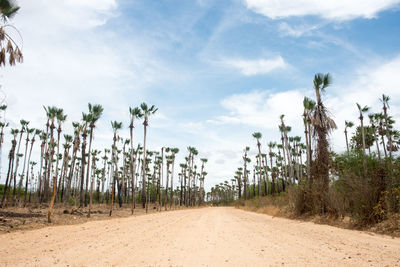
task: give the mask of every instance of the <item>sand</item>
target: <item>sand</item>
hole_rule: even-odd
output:
[[[162,212],[141,216],[89,222],[76,225],[53,226],[40,229],[14,232],[0,235],[0,265],[15,266],[197,266],[320,266],[400,266],[400,239],[364,232],[343,229],[313,223],[274,217],[231,208],[219,208],[215,207]]]

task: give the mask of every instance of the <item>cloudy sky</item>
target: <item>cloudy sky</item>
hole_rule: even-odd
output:
[[[312,82],[314,74],[320,72],[333,74],[333,83],[324,96],[324,100],[339,127],[332,135],[332,148],[339,152],[344,150],[343,120],[357,121],[356,102],[373,107],[371,111],[380,111],[379,98],[383,92],[391,97],[391,115],[400,120],[400,40],[400,0],[279,0],[156,0],[19,0],[20,10],[11,23],[19,30],[23,40],[14,32],[14,37],[23,49],[25,63],[14,67],[1,68],[0,83],[9,107],[5,117],[16,128],[21,118],[30,121],[30,127],[43,128],[45,121],[44,105],[54,105],[63,108],[68,115],[66,130],[71,131],[71,122],[81,120],[81,111],[87,111],[87,103],[100,103],[106,110],[96,129],[94,146],[103,147],[111,144],[111,120],[123,121],[125,128],[120,134],[128,138],[129,108],[144,102],[155,105],[160,110],[150,120],[148,139],[151,150],[165,146],[180,147],[179,160],[186,156],[186,146],[195,146],[200,152],[200,156],[208,158],[206,187],[230,179],[241,162],[242,149],[250,145],[254,154],[256,148],[251,133],[261,131],[263,148],[270,141],[278,141],[279,114],[286,114],[286,122],[293,127],[292,134],[302,136],[302,100],[304,96],[314,97]],[[2,181],[4,176],[10,140],[6,139],[2,154]],[[141,141],[143,128],[140,122],[136,128],[136,142]]]

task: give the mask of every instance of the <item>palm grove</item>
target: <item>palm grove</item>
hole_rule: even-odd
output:
[[[146,140],[150,117],[158,111],[155,107],[142,103],[139,107],[129,108],[130,116],[128,127],[130,133],[129,137],[124,138],[118,133],[123,126],[122,122],[112,121],[110,126],[113,131],[110,146],[101,150],[93,147],[96,124],[102,115],[103,109],[101,105],[88,104],[88,113],[82,113],[82,121],[72,123],[74,131],[73,135],[63,134],[63,125],[67,118],[62,109],[55,107],[44,107],[47,118],[44,129],[31,128],[29,121],[21,120],[19,129],[10,129],[11,135],[11,146],[8,156],[8,167],[1,199],[1,207],[12,205],[25,206],[32,202],[42,204],[49,203],[48,219],[50,223],[54,203],[84,207],[88,207],[88,216],[90,216],[93,203],[106,203],[110,205],[110,217],[115,203],[121,207],[125,204],[129,204],[133,213],[137,202],[142,203],[142,207],[148,210],[150,204],[160,210],[174,208],[178,206],[192,206],[204,204],[204,180],[206,175],[205,168],[206,158],[200,158],[201,169],[197,167],[198,151],[193,147],[188,147],[188,154],[184,162],[180,164],[178,179],[174,181],[177,168],[175,160],[179,148],[163,147],[159,151],[149,150]],[[143,144],[134,145],[134,131],[136,119],[142,119],[144,135]],[[32,161],[32,152],[35,145],[40,147],[40,153],[38,162]],[[1,146],[4,141],[4,132],[8,125],[4,122],[0,124],[1,130]],[[6,111],[6,106],[1,106],[2,111]]]
[[[355,103],[354,107],[359,111],[358,122],[347,121],[343,122],[345,127],[343,138],[346,142],[346,151],[339,154],[331,151],[328,142],[330,133],[337,127],[329,111],[323,102],[322,95],[331,84],[331,78],[329,74],[316,74],[313,81],[313,85],[317,101],[304,97],[303,101],[304,111],[298,118],[303,120],[304,130],[304,143],[301,136],[290,136],[291,127],[285,124],[285,116],[281,115],[278,127],[281,137],[279,142],[269,141],[264,149],[262,136],[261,132],[255,132],[253,136],[256,142],[254,159],[249,157],[250,147],[245,147],[243,153],[243,165],[238,168],[230,182],[226,181],[213,187],[207,197],[216,204],[229,204],[237,198],[242,205],[242,200],[257,198],[268,195],[287,195],[292,209],[299,214],[320,214],[327,213],[339,216],[350,214],[357,223],[362,224],[375,223],[399,212],[400,192],[400,158],[395,155],[400,141],[400,132],[393,128],[395,122],[389,112],[389,97],[383,94],[380,99],[381,107],[376,107],[381,110],[373,114],[368,107]],[[350,129],[357,124],[354,135],[349,136]]]

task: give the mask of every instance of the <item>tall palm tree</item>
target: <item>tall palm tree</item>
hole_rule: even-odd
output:
[[[89,201],[89,208],[87,217],[90,218],[92,206],[93,198],[93,194],[94,182],[96,175],[95,176],[97,170],[96,167],[96,163],[98,160],[96,156],[101,152],[97,150],[93,150],[92,153],[92,171],[94,174],[91,178],[90,194]],[[88,163],[89,165],[89,162]]]
[[[130,131],[130,143],[131,147],[130,152],[130,173],[132,181],[131,180],[132,186],[132,204],[131,213],[133,214],[135,206],[135,202],[136,198],[135,193],[135,182],[136,162],[134,156],[134,143],[133,134],[134,124],[134,120],[137,119],[141,118],[143,115],[140,109],[141,108],[136,107],[134,108],[129,108],[130,118],[130,123],[129,127]]]
[[[170,201],[170,210],[172,206],[173,196],[174,191],[173,188],[174,168],[176,155],[179,151],[179,149],[177,148],[171,148],[171,157],[172,161],[171,166],[172,164],[171,171],[171,184]]]
[[[362,107],[357,103],[356,104],[360,114],[360,118],[359,116],[361,127],[362,138],[363,154],[363,161],[364,175],[367,175],[367,167],[365,149],[366,149],[365,136],[365,131],[363,123],[363,113],[364,113],[368,112],[370,108],[366,106]]]
[[[143,126],[144,124],[144,136],[143,149],[144,153],[143,156],[144,160],[144,164],[142,166],[142,202],[143,208],[145,208],[146,202],[146,166],[147,168],[146,159],[146,145],[147,131],[149,116],[155,114],[158,109],[153,105],[150,108],[146,103],[142,103],[140,107],[142,111],[144,119]]]
[[[350,128],[352,128],[354,125],[354,123],[350,121],[345,121],[345,131],[344,129],[346,143],[347,153],[349,156],[349,148],[348,141],[348,137],[347,133],[348,133],[347,129]]]
[[[24,160],[22,173],[20,175],[20,179],[18,187],[18,202],[20,199],[20,193],[22,186],[23,181],[25,173],[27,159],[28,157],[28,149],[30,138],[29,138],[32,133],[34,133],[34,131],[35,129],[26,127],[26,139],[24,156]],[[26,185],[25,189],[25,196],[28,189]],[[28,179],[28,177],[26,177],[26,183],[27,185]],[[29,165],[28,167],[29,170]],[[28,163],[29,164],[29,160]]]
[[[261,171],[261,146],[260,139],[262,138],[262,134],[260,132],[256,132],[251,135],[257,140],[258,154],[258,170]],[[261,188],[259,185],[258,196],[259,198],[261,194]]]
[[[58,156],[60,153],[60,141],[62,129],[61,125],[66,121],[67,117],[67,115],[64,115],[64,113],[63,109],[57,109],[56,116],[58,126],[57,131],[57,156],[55,169],[56,169],[55,179],[57,182],[58,176],[58,170],[59,161],[60,157]],[[59,190],[57,187],[57,191]]]
[[[192,147],[191,150],[191,162],[189,176],[189,196],[193,196],[190,199],[192,207],[194,205],[196,205],[196,191],[195,187],[196,183],[196,172],[197,166],[193,163],[195,162],[194,159],[198,154],[198,150],[196,148]],[[190,184],[191,183],[192,183],[193,187],[193,189],[191,189]],[[190,193],[192,190],[193,194],[191,195]],[[191,179],[193,176],[193,180],[191,182]]]
[[[13,138],[11,142],[12,143],[8,158],[9,158],[9,161],[7,175],[3,194],[2,198],[1,207],[5,207],[7,200],[8,196],[8,192],[10,191],[12,177],[12,173],[15,155],[15,150],[17,142],[17,137],[19,130],[17,129],[11,129],[11,134]]]
[[[247,200],[247,182],[248,178],[247,169],[247,164],[248,164],[250,159],[249,159],[247,155],[250,149],[250,147],[246,147],[245,146],[243,159],[244,163],[244,176],[243,180],[244,184],[244,200]]]
[[[307,175],[310,176],[311,174],[311,164],[312,160],[311,153],[311,145],[312,147],[311,140],[310,126],[311,124],[311,113],[314,108],[316,104],[312,99],[305,97],[304,96],[303,105],[304,107],[303,118],[305,129],[304,134],[305,132],[306,141],[306,145],[307,165]]]
[[[64,146],[64,151],[62,167],[61,175],[59,183],[59,189],[61,186],[61,202],[63,202],[64,193],[65,189],[65,177],[67,172],[69,160],[73,158],[69,156],[69,152],[73,141],[73,137],[70,135],[68,135],[64,134],[65,144],[64,142],[63,148]]]
[[[377,152],[378,157],[379,161],[381,160],[381,156],[380,151],[378,138],[376,133],[377,131],[376,123],[375,114],[369,114],[368,116],[370,121],[371,127],[375,141]]]
[[[387,144],[389,152],[389,158],[391,164],[392,158],[392,140],[391,133],[389,125],[389,121],[387,111],[388,108],[390,108],[389,103],[390,97],[383,94],[382,97],[381,101],[383,105],[383,111],[384,111],[383,115],[385,123],[385,129],[386,135],[388,142]]]
[[[27,129],[29,122],[24,120],[20,120],[21,128],[21,129],[19,132],[20,134],[17,148],[16,155],[17,155],[16,162],[13,177],[14,186],[13,193],[13,197],[14,203],[16,200],[16,186],[17,188],[16,182],[19,164],[19,158],[21,157],[17,156],[20,155],[20,147],[22,142],[22,138],[23,134]],[[19,184],[23,183],[22,182],[21,180]]]
[[[113,129],[113,140],[112,151],[111,162],[114,163],[114,168],[111,168],[113,176],[112,184],[111,201],[110,211],[109,216],[113,215],[112,214],[113,207],[114,201],[115,183],[118,178],[118,161],[117,156],[118,158],[117,151],[117,146],[116,144],[118,137],[116,132],[122,128],[122,122],[119,122],[115,121],[110,123]]]
[[[89,179],[90,173],[90,166],[91,166],[90,162],[91,150],[94,132],[95,125],[96,123],[100,118],[104,110],[102,106],[97,104],[93,105],[89,103],[88,106],[90,116],[89,129],[89,145],[87,155],[88,153],[87,162],[88,162],[86,172],[86,178],[85,199],[85,207],[87,206],[88,190]]]
[[[274,195],[276,190],[275,185],[275,176],[273,170],[273,166],[272,159],[274,155],[273,151],[274,150],[272,149],[276,147],[276,143],[274,142],[270,142],[268,143],[269,151],[270,162],[271,174],[271,194]]]
[[[165,187],[164,202],[164,207],[166,211],[167,209],[167,204],[168,194],[169,180],[169,176],[171,172],[170,171],[170,167],[172,163],[172,155],[166,155],[166,162],[167,160],[166,169],[166,183]],[[171,151],[171,148],[167,147],[165,151],[168,153]],[[172,187],[171,190],[172,192]]]
[[[326,211],[327,199],[329,187],[329,144],[327,138],[331,131],[337,128],[336,124],[330,117],[329,112],[322,102],[321,94],[325,92],[326,88],[331,85],[331,78],[330,74],[323,74],[319,73],[314,76],[314,80],[313,82],[317,100],[317,103],[312,113],[312,121],[313,135],[317,142],[317,147],[315,163],[315,171],[314,176],[319,184],[318,192],[321,194],[320,201],[322,202],[321,209],[322,213]]]
[[[203,204],[204,198],[204,179],[207,174],[204,170],[205,165],[208,161],[208,159],[206,158],[202,158],[200,159],[202,163],[201,168],[201,177],[200,194],[200,204]]]
[[[88,114],[84,113],[82,113],[82,119],[83,123],[82,128],[82,135],[81,156],[81,166],[80,191],[80,207],[83,207],[84,203],[84,194],[83,196],[84,190],[85,173],[86,159],[86,150],[87,140],[86,142],[88,132],[87,129],[90,123],[93,119],[93,114],[89,113]]]
[[[64,204],[65,204],[69,201],[70,193],[71,186],[74,175],[75,170],[76,168],[76,164],[80,164],[75,162],[79,159],[77,159],[77,153],[79,149],[80,145],[80,134],[83,128],[84,127],[77,122],[73,122],[72,124],[74,128],[74,137],[72,155],[71,161],[71,165],[68,176],[66,188],[64,196]]]
[[[283,113],[280,117],[281,124],[280,127],[281,134],[283,139],[282,143],[283,147],[283,149],[286,153],[287,158],[287,162],[289,166],[289,179],[290,177],[292,183],[294,183],[294,171],[292,157],[290,149],[289,139],[287,133],[291,131],[291,127],[290,126],[286,126],[284,120],[284,115]]]
[[[53,163],[54,152],[55,142],[54,137],[55,121],[57,116],[58,108],[53,106],[54,107],[48,107],[46,111],[47,111],[50,133],[50,139],[46,153],[47,160],[45,162],[45,181],[44,196],[44,200],[47,201],[49,194],[49,189],[52,169]],[[48,221],[51,222],[50,216],[48,212]]]
[[[41,134],[41,130],[35,128],[33,136],[31,139],[31,144],[29,152],[28,161],[28,165],[31,161],[31,158],[33,147],[35,141],[35,137]],[[26,204],[27,191],[28,186],[29,174],[30,169],[29,166],[28,166],[26,174],[25,195],[24,198],[24,207]],[[36,163],[35,164],[36,166]]]
[[[385,138],[384,138],[386,135],[384,127],[384,115],[381,113],[375,113],[375,120],[377,121],[378,125],[378,134],[380,135],[381,139],[381,141],[384,153],[385,159],[387,159],[387,154],[385,142]]]
[[[58,170],[59,155],[59,151],[60,137],[62,129],[61,130],[61,125],[66,119],[66,114],[65,116],[62,109],[54,108],[54,110],[50,111],[54,113],[51,122],[51,139],[50,144],[51,148],[50,157],[51,163],[53,159],[55,142],[53,136],[53,131],[55,128],[54,122],[56,118],[57,119],[58,125],[57,133],[58,131],[57,140],[57,145],[56,164],[55,168],[56,172],[53,178],[53,188],[51,200],[49,207],[48,214],[48,223],[51,223],[51,216],[54,203],[55,199],[57,182]],[[50,162],[50,170],[48,178],[50,179],[51,175],[51,164]]]

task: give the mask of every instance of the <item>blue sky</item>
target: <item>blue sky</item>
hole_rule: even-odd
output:
[[[326,103],[339,127],[332,135],[332,148],[340,153],[344,147],[343,128],[344,120],[357,121],[356,102],[371,106],[374,112],[380,108],[378,99],[383,92],[392,98],[391,114],[398,120],[400,116],[400,80],[396,78],[400,71],[400,0],[341,1],[237,0],[150,1],[146,0],[43,0],[39,1],[19,0],[21,10],[12,22],[23,35],[24,65],[2,69],[0,79],[9,109],[5,117],[15,128],[21,118],[31,121],[32,127],[42,127],[45,122],[45,114],[41,105],[54,105],[64,108],[69,117],[65,126],[67,131],[71,129],[70,123],[80,119],[81,112],[87,110],[87,103],[101,103],[106,110],[96,130],[95,146],[104,147],[111,143],[110,119],[128,124],[128,106],[134,107],[144,101],[159,108],[157,115],[150,119],[149,144],[152,149],[158,149],[162,146],[175,146],[180,148],[180,160],[186,155],[186,146],[195,146],[200,152],[200,156],[209,158],[207,188],[218,182],[229,180],[241,161],[241,152],[245,146],[251,146],[254,154],[256,145],[250,133],[262,131],[264,149],[269,141],[278,141],[277,126],[280,114],[286,114],[287,124],[291,125],[293,135],[302,135],[302,100],[304,96],[314,97],[312,86],[313,75],[318,72],[331,73],[334,81],[324,97]],[[4,165],[9,146],[8,138],[2,152]],[[142,139],[142,126],[137,124],[137,141]],[[125,128],[120,135],[129,137]]]

